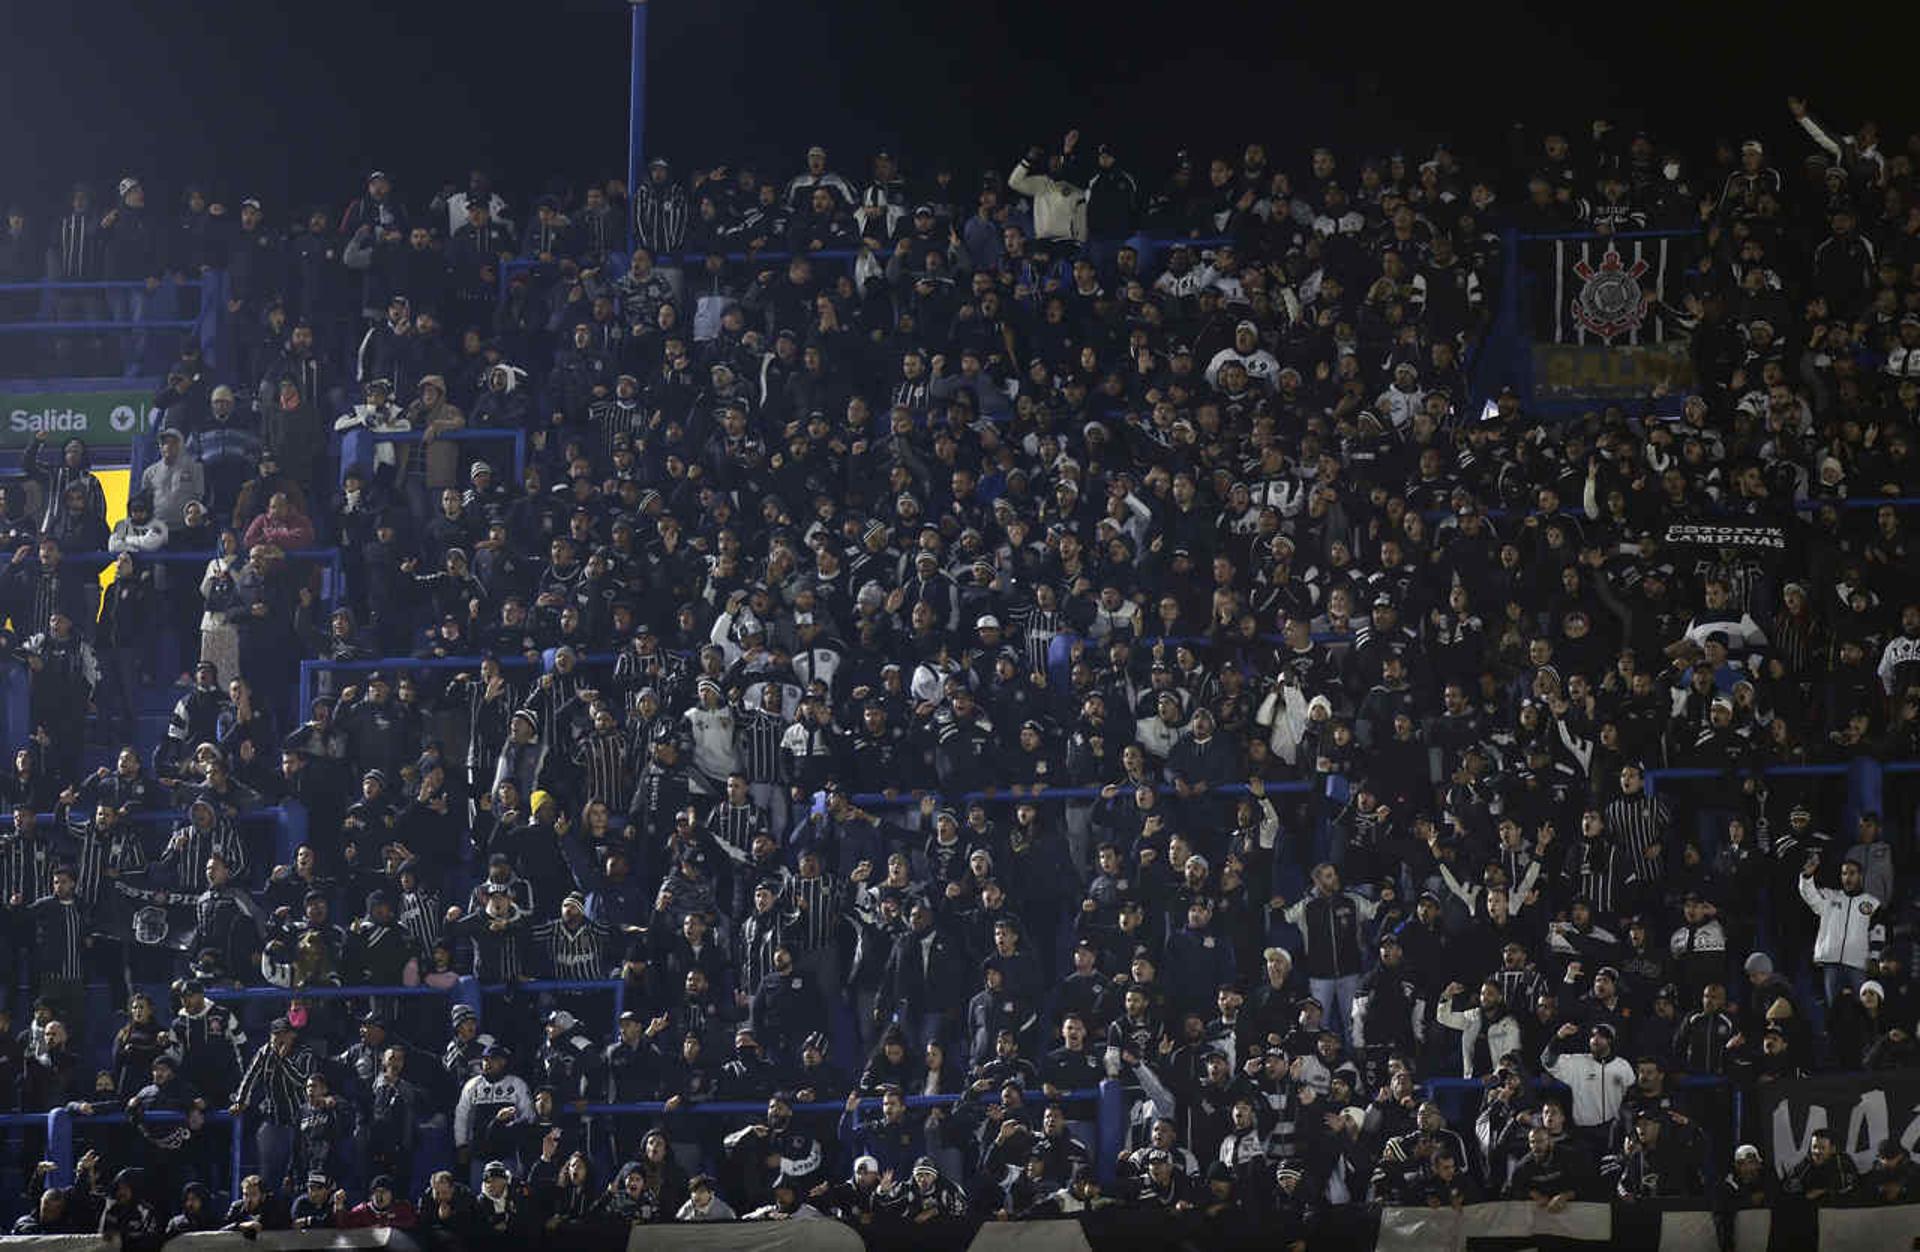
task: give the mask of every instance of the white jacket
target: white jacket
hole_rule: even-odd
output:
[[[463,1086],[457,1101],[453,1126],[454,1140],[457,1147],[468,1147],[474,1140],[476,1111],[491,1121],[500,1107],[513,1107],[516,1111],[515,1123],[531,1122],[535,1115],[533,1103],[527,1083],[519,1076],[508,1073],[495,1080],[479,1074],[469,1078]]]
[[[144,524],[137,524],[128,518],[124,518],[115,525],[107,543],[107,552],[117,555],[122,552],[147,553],[158,551],[165,547],[169,534],[167,524],[155,518]]]
[[[1209,385],[1217,385],[1219,374],[1227,363],[1239,362],[1246,371],[1249,378],[1269,390],[1274,387],[1280,367],[1276,358],[1264,348],[1257,348],[1254,352],[1245,354],[1230,346],[1216,353],[1205,369],[1204,375]]]
[[[1043,172],[1033,172],[1023,160],[1012,169],[1006,183],[1013,192],[1032,198],[1036,238],[1052,240],[1068,239],[1083,243],[1087,236],[1085,191],[1079,187],[1050,177]]]
[[[1476,1046],[1484,1029],[1488,1034],[1489,1057],[1497,1065],[1499,1059],[1523,1047],[1522,1029],[1519,1021],[1510,1011],[1487,1028],[1482,1008],[1476,1006],[1463,1010],[1454,1010],[1450,998],[1442,998],[1437,1005],[1435,1018],[1439,1025],[1461,1032],[1462,1073],[1468,1077],[1481,1078],[1492,1069],[1476,1072],[1475,1059]]]
[[[1881,901],[1866,892],[1851,896],[1839,889],[1817,887],[1811,877],[1803,875],[1799,880],[1799,891],[1808,908],[1819,917],[1819,927],[1814,947],[1814,961],[1820,964],[1838,964],[1858,969],[1866,968],[1870,949],[1870,932]]]
[[[1551,1043],[1542,1058],[1544,1071],[1570,1088],[1570,1119],[1576,1127],[1587,1128],[1611,1124],[1619,1113],[1623,1096],[1636,1082],[1635,1068],[1616,1054],[1603,1062],[1586,1052],[1565,1053],[1551,1058]]]

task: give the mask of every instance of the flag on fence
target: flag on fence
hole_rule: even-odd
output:
[[[1599,237],[1589,240],[1555,240],[1552,281],[1553,341],[1561,343],[1631,345],[1663,341],[1667,332],[1662,304],[1669,277],[1669,240],[1664,238],[1620,240]]]

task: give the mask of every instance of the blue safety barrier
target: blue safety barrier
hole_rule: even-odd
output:
[[[0,334],[55,333],[67,332],[78,333],[144,333],[157,329],[192,330],[199,325],[198,320],[141,320],[128,322],[87,320],[83,321],[56,321],[25,323],[0,323]]]
[[[1116,246],[1131,246],[1141,254],[1141,269],[1148,270],[1155,256],[1178,245],[1199,249],[1238,246],[1232,238],[1221,236],[1194,238],[1171,234],[1139,234],[1116,242]],[[739,250],[722,253],[723,259],[730,263],[783,264],[797,257],[834,263],[847,263],[857,260],[866,249],[825,249],[802,252],[768,248],[753,251]],[[704,263],[705,252],[683,251],[677,254],[665,251],[654,254],[655,267],[661,269],[696,267]],[[546,263],[531,259],[513,259],[498,266],[499,296],[505,297],[512,277],[538,268]],[[618,270],[606,270],[615,279],[627,272],[630,254],[609,253],[608,268],[618,261]],[[884,265],[892,253],[881,253],[876,258]]]
[[[44,1127],[46,1138],[43,1158],[55,1166],[46,1181],[50,1187],[70,1186],[74,1178],[76,1130],[85,1127],[126,1125],[130,1118],[116,1099],[113,1112],[86,1113],[82,1104],[63,1105],[44,1113],[0,1114],[0,1126]],[[236,1117],[224,1109],[208,1109],[202,1115],[208,1125],[230,1125],[233,1131],[230,1166],[235,1184],[239,1178],[244,1117]],[[150,1111],[141,1115],[144,1122],[157,1125],[176,1124],[186,1120],[187,1114],[176,1111]]]
[[[199,343],[207,365],[226,368],[232,362],[232,320],[228,310],[229,278],[224,270],[210,269],[191,279],[177,282],[166,279],[150,290],[144,280],[70,282],[46,280],[0,284],[0,293],[39,293],[42,299],[32,319],[0,322],[0,335],[46,335],[69,334],[141,335],[154,331],[182,331],[192,333]],[[64,317],[56,320],[52,315],[60,294],[100,293],[100,298],[111,292],[146,293],[149,297],[141,317],[129,320]],[[198,310],[190,316],[161,316],[154,306],[167,310],[189,289],[198,296]],[[130,373],[144,375],[143,362],[130,363]]]
[[[376,671],[398,671],[405,672],[478,670],[483,659],[479,654],[458,657],[386,657],[352,661],[315,659],[303,660],[300,665],[297,708],[303,712],[309,708],[314,695],[314,681],[321,672],[366,673]],[[611,666],[617,658],[616,653],[585,653],[576,657],[580,666]],[[520,655],[503,655],[497,658],[502,667],[507,669],[531,667],[535,663]]]
[[[343,478],[347,469],[356,463],[364,467],[372,465],[371,447],[379,443],[422,444],[428,441],[423,431],[382,432],[357,429],[332,433],[332,443],[338,462],[339,476]],[[527,458],[527,434],[521,430],[466,428],[435,435],[433,441],[453,443],[506,442],[512,445],[513,483],[517,485],[524,476]],[[357,451],[363,447],[367,450],[364,456]]]

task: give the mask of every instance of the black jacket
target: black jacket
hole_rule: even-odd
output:
[[[897,1008],[905,1015],[939,1012],[956,1017],[964,1012],[970,993],[980,981],[965,954],[964,946],[958,938],[935,927],[931,932],[932,946],[923,959],[922,942],[927,936],[911,930],[896,940],[884,974],[875,1012],[885,1012]]]

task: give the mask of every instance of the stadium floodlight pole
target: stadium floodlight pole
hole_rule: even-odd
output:
[[[634,199],[643,171],[648,4],[647,0],[628,0],[631,26],[629,122],[626,222],[628,247],[630,253],[635,243]]]

